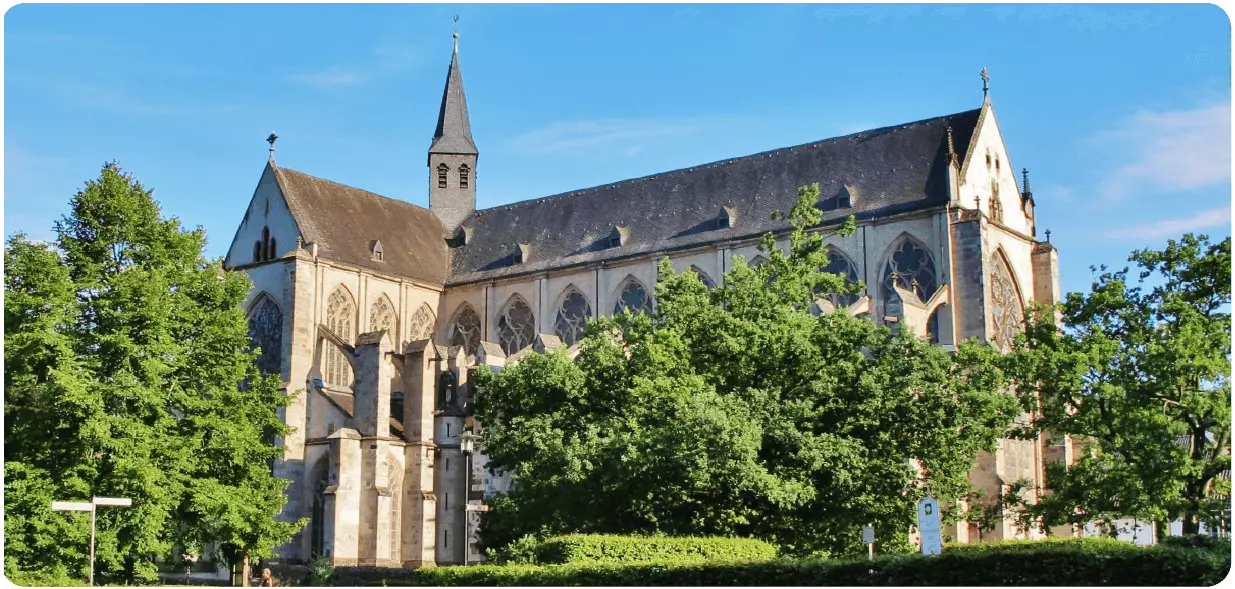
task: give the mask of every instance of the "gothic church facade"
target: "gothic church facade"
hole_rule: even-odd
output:
[[[899,325],[947,347],[972,336],[1007,346],[1029,301],[1051,304],[1060,299],[1056,249],[1038,238],[1028,180],[1019,186],[989,100],[972,110],[483,210],[475,210],[479,151],[472,137],[456,41],[427,163],[430,203],[427,209],[278,166],[271,155],[225,259],[227,268],[246,272],[255,284],[248,301],[251,334],[260,349],[262,370],[281,375],[292,401],[281,416],[292,428],[275,474],[291,481],[282,519],[310,518],[310,523],[280,553],[291,561],[322,555],[339,565],[416,566],[478,562],[473,538],[484,498],[511,483],[486,471],[483,456],[467,451],[473,425],[465,412],[472,370],[482,363],[499,369],[531,351],[574,346],[586,318],[652,307],[657,261],[667,256],[677,271],[694,270],[708,283],[719,283],[736,255],[758,264],[757,242],[767,231],[783,236],[789,228],[770,213],[790,208],[801,185],[819,183],[824,229],[855,215],[859,229],[849,237],[828,236],[833,270],[867,286],[863,294],[818,300],[812,312],[845,312]],[[1040,484],[1044,460],[1071,460],[1071,441],[1003,441],[996,453],[980,457],[970,478],[991,497],[1021,477]],[[962,523],[947,532],[960,541],[1023,535],[1008,521],[987,532]]]

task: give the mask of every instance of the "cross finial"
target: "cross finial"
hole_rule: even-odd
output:
[[[457,55],[458,49],[459,28],[458,27],[459,15],[455,15],[453,18],[454,26],[453,32],[454,44],[454,51]]]
[[[1050,242],[1051,230],[1046,228],[1045,233],[1047,243],[1049,243]]]
[[[983,67],[980,73],[980,77],[982,78],[983,82],[983,89],[984,99],[985,101],[988,97],[989,84],[990,76],[987,69]]]
[[[269,145],[269,157],[273,160],[274,148],[275,142],[277,141],[278,137],[273,131],[266,139]]]

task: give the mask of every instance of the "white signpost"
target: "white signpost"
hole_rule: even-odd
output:
[[[51,505],[53,510],[66,511],[89,511],[91,515],[91,528],[89,553],[90,557],[89,578],[89,585],[93,586],[96,508],[100,506],[131,507],[131,499],[125,498],[93,497],[91,502],[77,502],[53,501]]]
[[[925,497],[918,503],[918,528],[921,539],[921,552],[926,555],[936,555],[941,553],[942,547],[940,515],[938,501],[932,497]]]
[[[873,525],[867,524],[863,529],[863,542],[868,544],[868,560],[873,560],[873,546],[875,539]]]

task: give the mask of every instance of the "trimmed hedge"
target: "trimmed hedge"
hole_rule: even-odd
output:
[[[338,569],[338,585],[462,586],[739,586],[762,585],[791,586],[847,585],[852,586],[921,585],[967,586],[978,585],[1092,586],[1105,585],[1156,586],[1213,586],[1225,578],[1230,568],[1230,553],[1166,546],[1143,547],[1100,540],[1077,539],[1051,542],[1011,542],[965,548],[951,546],[938,556],[906,555],[880,557],[872,562],[861,560],[780,559],[766,562],[721,562],[587,563],[543,566],[523,565],[425,568],[411,571],[372,568],[360,569]]]
[[[651,537],[587,534],[552,537],[540,542],[535,549],[536,561],[540,564],[563,564],[617,562],[624,563],[673,561],[677,562],[698,561],[728,561],[761,562],[773,560],[777,555],[777,547],[760,540],[740,538],[708,537]]]

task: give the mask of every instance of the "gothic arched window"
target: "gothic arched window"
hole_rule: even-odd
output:
[[[258,262],[262,261],[263,253],[263,244],[259,241],[254,242],[253,258],[253,262]]]
[[[328,299],[326,317],[326,327],[345,341],[349,343],[354,341],[353,325],[355,321],[356,309],[351,296],[343,287],[339,287]],[[352,379],[351,367],[343,351],[333,344],[326,343],[325,352],[325,381],[327,385],[342,387],[350,387]]]
[[[467,354],[475,354],[479,346],[481,335],[481,321],[479,316],[470,306],[465,304],[461,309],[457,311],[454,319],[451,324],[448,342],[450,346],[461,346]]]
[[[571,287],[563,299],[555,320],[555,333],[567,346],[574,345],[582,336],[582,332],[587,320],[592,314],[588,300],[577,290]]]
[[[412,315],[409,326],[409,340],[414,341],[432,338],[435,320],[432,312],[427,304],[424,304]]]
[[[688,269],[694,272],[709,290],[714,289],[716,286],[715,282],[703,270],[696,266],[693,265]]]
[[[459,187],[464,189],[468,188],[469,184],[469,176],[470,170],[468,166],[465,164],[460,166],[459,171]]]
[[[449,168],[444,162],[437,167],[438,179],[438,188],[447,188],[447,179]]]
[[[386,296],[380,296],[373,304],[370,311],[370,331],[378,331],[385,330],[389,332],[389,336],[392,342],[396,341],[397,337],[396,329],[398,324],[397,320],[397,316],[391,303]]]
[[[926,300],[938,290],[935,275],[935,263],[927,250],[914,241],[906,239],[892,253],[886,262],[882,281],[881,296],[884,301],[896,300],[899,296],[893,288],[893,276],[896,276],[897,285],[906,290],[915,290],[919,297]]]
[[[614,314],[619,314],[624,310],[629,310],[633,313],[642,312],[650,312],[652,303],[651,299],[646,290],[638,281],[633,278],[628,278],[624,286],[620,292],[614,307]]]
[[[825,273],[840,274],[847,286],[858,282],[858,275],[855,264],[846,256],[835,248],[828,248],[829,264],[820,270]],[[858,301],[859,295],[855,294],[843,294],[831,293],[825,297],[837,308],[846,308]]]
[[[767,262],[767,258],[762,255],[757,255],[749,261],[748,266],[752,268],[760,266],[762,264]]]
[[[505,353],[509,356],[532,344],[535,337],[535,319],[531,308],[520,298],[515,296],[507,305],[498,322],[498,342]]]
[[[991,280],[992,314],[993,330],[992,340],[997,348],[1003,351],[1010,351],[1016,336],[1023,328],[1023,306],[1010,270],[1006,261],[1000,253],[994,256]]]
[[[260,371],[264,374],[277,374],[281,372],[281,352],[283,317],[280,309],[269,297],[263,294],[252,308],[248,321],[248,331],[252,346],[260,349],[260,354],[256,363]]]
[[[277,257],[277,251],[276,238],[269,238],[268,247],[267,259],[273,259]]]

